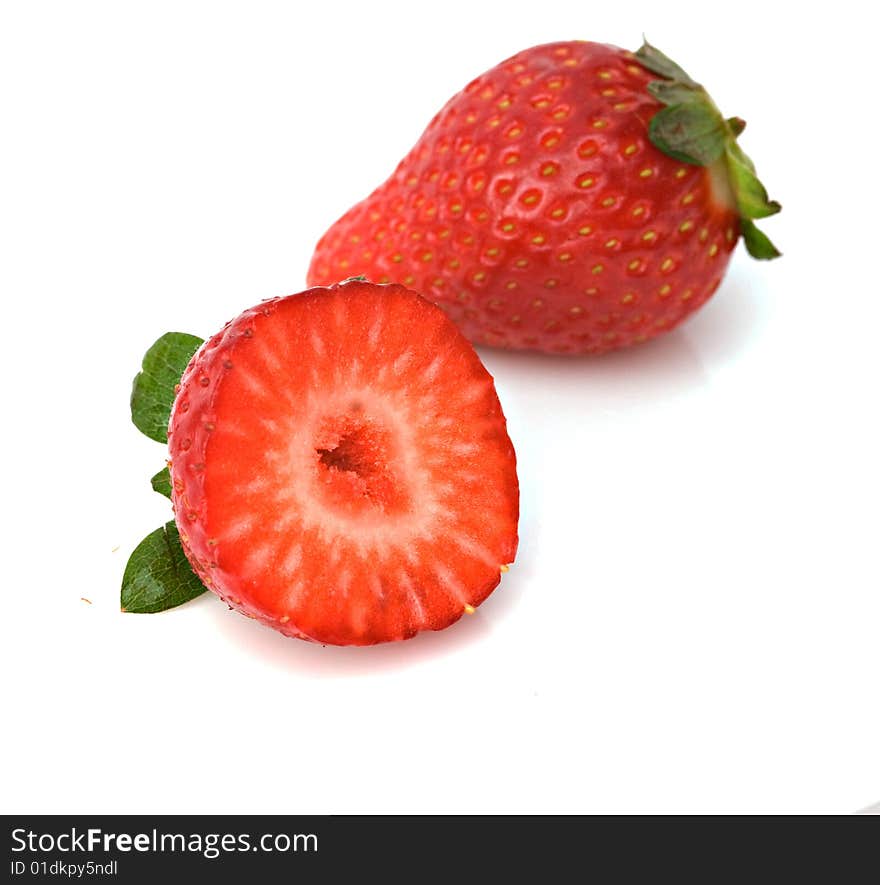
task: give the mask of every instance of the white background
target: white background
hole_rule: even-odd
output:
[[[729,12],[700,3],[382,3],[4,3],[0,25],[3,341],[0,350],[4,406],[2,811],[7,812],[852,812],[880,799],[878,508],[878,137],[874,91],[875,32],[858,5],[740,3]],[[710,87],[721,108],[750,122],[742,142],[784,212],[764,227],[786,254],[777,263],[757,264],[738,249],[723,287],[695,319],[662,341],[614,356],[577,360],[483,351],[508,416],[522,483],[521,548],[517,563],[479,613],[441,634],[372,649],[325,648],[284,638],[230,611],[210,595],[161,616],[120,615],[117,595],[126,558],[139,540],[169,517],[169,504],[148,487],[165,454],[130,425],[127,395],[144,350],[169,328],[207,336],[252,302],[301,289],[313,245],[330,222],[387,176],[443,102],[474,76],[529,44],[582,37],[637,48],[643,33]]]

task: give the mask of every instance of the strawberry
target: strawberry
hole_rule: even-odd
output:
[[[716,291],[740,234],[753,257],[770,258],[779,254],[752,220],[777,212],[736,140],[745,125],[739,118],[724,119],[706,91],[673,62],[647,42],[637,53],[590,42],[559,42],[524,50],[471,82],[436,115],[418,142],[385,183],[340,218],[319,241],[307,277],[312,285],[355,273],[411,286],[440,305],[473,342],[564,353],[597,353],[644,341],[676,326]]]
[[[494,590],[517,548],[518,488],[514,454],[493,382],[469,343],[437,307],[399,285],[381,286],[355,280],[263,303],[246,311],[198,349],[184,372],[170,417],[169,444],[175,518],[186,555],[203,582],[231,606],[289,635],[324,643],[363,645],[408,638],[425,629],[440,630],[472,611]]]

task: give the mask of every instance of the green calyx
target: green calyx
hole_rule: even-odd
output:
[[[648,84],[649,93],[666,106],[653,117],[649,126],[649,136],[653,144],[667,155],[683,162],[712,168],[726,179],[740,218],[740,228],[748,253],[758,259],[773,259],[781,254],[767,237],[755,226],[754,221],[777,213],[782,208],[778,202],[769,200],[767,192],[755,173],[754,165],[735,140],[745,128],[745,122],[739,117],[724,118],[707,91],[666,55],[645,41],[635,55],[643,67],[663,77]]]
[[[189,564],[175,522],[170,520],[163,526],[146,536],[129,557],[122,580],[120,599],[121,610],[125,612],[152,613],[175,607],[205,592],[206,588]],[[143,358],[141,370],[134,379],[130,403],[132,421],[141,432],[155,441],[166,443],[169,419],[179,382],[190,360],[203,341],[199,337],[183,333],[166,333],[151,346]],[[152,489],[171,499],[172,485],[170,471],[167,465],[151,478]]]

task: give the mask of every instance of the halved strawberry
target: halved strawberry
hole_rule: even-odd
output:
[[[232,606],[289,635],[325,643],[362,645],[408,638],[425,629],[442,629],[481,603],[494,588],[517,547],[518,491],[514,453],[492,379],[469,344],[439,309],[402,286],[349,282],[263,303],[245,312],[202,346],[185,371],[172,412],[169,435],[175,516],[187,556],[206,585]]]

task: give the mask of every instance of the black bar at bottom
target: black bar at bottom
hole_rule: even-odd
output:
[[[236,882],[331,882],[368,878],[385,884],[448,876],[454,881],[474,882],[477,874],[498,881],[557,883],[565,881],[626,882],[693,881],[786,882],[803,873],[811,881],[846,882],[875,874],[880,836],[877,817],[838,817],[448,816],[7,816],[3,817],[7,835],[7,882],[62,881],[140,883],[171,876],[177,881],[217,874]]]

